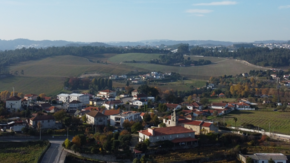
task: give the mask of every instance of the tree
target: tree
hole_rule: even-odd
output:
[[[180,45],[179,45],[178,49],[178,53],[183,54],[189,54],[189,44],[182,44]]]
[[[132,133],[136,133],[141,130],[143,129],[142,123],[140,122],[136,122],[136,123],[132,125],[131,130]]]
[[[72,142],[74,144],[78,146],[79,148],[82,144],[81,143],[81,139],[79,135],[77,135],[73,137]]]
[[[105,142],[103,146],[104,149],[108,151],[112,151],[111,150],[112,145],[110,140],[109,140],[105,141]]]
[[[129,120],[125,120],[122,125],[123,125],[123,128],[127,129],[131,127],[131,124]]]
[[[130,131],[129,133],[128,130],[123,130],[120,132],[120,136],[125,135],[130,135]]]
[[[236,127],[237,118],[235,116],[233,119],[235,123],[235,129]]]
[[[149,139],[145,139],[144,143],[149,147],[150,145],[150,140]]]
[[[154,124],[155,126],[156,124],[156,126],[160,123],[158,118],[157,115],[154,115],[152,121]]]
[[[39,97],[42,99],[43,99],[47,96],[43,93],[42,93],[38,95],[40,96]]]
[[[164,123],[160,123],[159,126],[162,127],[166,127],[166,124]]]
[[[64,142],[65,148],[69,149],[70,145],[70,140],[67,138]]]
[[[147,149],[147,145],[143,142],[138,142],[140,143],[136,144],[135,149],[139,150],[140,151],[145,152]]]
[[[67,113],[63,110],[59,110],[61,111],[58,111],[53,114],[54,118],[58,121],[62,121],[66,114]]]
[[[140,160],[138,158],[134,158],[133,163],[140,163]]]
[[[86,123],[87,122],[87,118],[86,115],[83,115],[82,118],[83,123]]]
[[[214,117],[218,116],[218,114],[217,110],[214,110],[213,112],[213,116],[216,116]]]
[[[200,101],[200,103],[204,105],[209,103],[209,99],[205,98],[202,98]]]
[[[271,157],[270,160],[269,159],[268,163],[275,163],[275,162]]]
[[[152,121],[151,120],[151,118],[150,114],[146,113],[145,113],[143,117],[143,121],[148,122]]]
[[[251,157],[247,157],[246,159],[246,163],[252,163],[253,161]]]

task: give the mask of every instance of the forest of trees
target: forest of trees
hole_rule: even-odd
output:
[[[149,62],[151,63],[160,64],[171,65],[178,64],[182,64],[186,66],[194,65],[195,66],[206,65],[211,64],[211,61],[209,60],[200,59],[197,61],[193,60],[192,61],[190,57],[184,58],[183,54],[181,53],[173,53],[171,54],[161,55],[160,54],[159,59],[153,59]]]
[[[90,93],[94,94],[98,92],[99,90],[108,89],[112,89],[112,80],[104,78],[95,78],[91,80],[92,79],[86,78],[67,78],[65,82],[64,81],[64,86],[71,90],[82,89],[89,89],[90,91]]]
[[[67,55],[80,56],[90,56],[103,57],[103,54],[110,53],[114,53],[118,54],[125,53],[155,53],[166,54],[170,51],[166,50],[162,50],[150,48],[132,48],[114,47],[110,47],[90,46],[83,46],[79,47],[52,47],[36,49],[37,48],[25,48],[13,50],[0,51],[0,74],[9,73],[7,69],[7,66],[18,63],[24,61],[40,59],[53,56]]]
[[[190,50],[190,54],[193,55],[213,56],[214,57],[230,57],[232,58],[245,60],[253,64],[263,66],[280,67],[285,66],[289,66],[290,64],[290,49],[288,49],[276,48],[271,50],[268,48],[259,48],[261,47],[247,48],[241,47],[235,52],[229,52],[228,48],[218,49],[204,49],[206,48],[196,46]]]

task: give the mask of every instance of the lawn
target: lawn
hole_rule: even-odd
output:
[[[41,156],[42,152],[44,152],[48,144],[48,142],[1,142],[0,145],[0,162],[3,163],[36,163],[40,156]]]
[[[256,69],[254,70],[260,69],[255,66],[247,65],[244,64],[236,61],[232,59],[213,57],[192,57],[191,59],[197,60],[200,59],[207,59],[212,60],[213,64],[201,66],[185,67],[170,66],[154,64],[138,63],[121,63],[122,65],[127,64],[125,65],[131,66],[137,68],[145,69],[149,71],[173,72],[177,72],[183,75],[193,79],[202,79],[206,80],[210,78],[209,77],[213,76],[230,75],[234,75],[246,72],[248,72],[251,70]],[[155,54],[133,53],[125,53],[127,54],[122,54],[116,55],[110,58],[109,59],[110,62],[119,63],[123,61],[129,61],[133,60],[140,61],[147,61],[154,58],[158,56],[160,54]]]
[[[234,111],[224,117],[225,121],[228,125],[235,126],[235,124],[233,118],[234,117],[238,118],[237,119],[236,126],[240,126],[243,123],[249,123],[264,129],[265,131],[269,131],[269,125],[270,123],[271,132],[274,132],[286,134],[290,134],[290,121],[289,116],[290,118],[290,112],[284,112],[256,110],[257,111]],[[223,122],[223,118],[221,117],[217,117],[219,118],[214,118],[215,121]]]

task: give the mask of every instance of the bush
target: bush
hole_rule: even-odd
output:
[[[75,153],[80,151],[80,148],[75,144],[74,143],[71,147],[71,151],[72,149]]]
[[[91,149],[91,153],[93,154],[97,153],[98,149],[97,151],[97,148],[93,147]]]
[[[64,142],[64,147],[68,149],[70,148],[70,144],[71,144],[70,140],[67,138]]]

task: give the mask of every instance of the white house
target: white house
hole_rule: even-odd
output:
[[[105,102],[102,106],[106,107],[106,109],[109,109],[107,110],[111,109],[115,108],[115,109],[119,107],[119,106],[124,104],[123,103],[121,100],[116,100],[112,101],[109,101]]]
[[[131,102],[130,101],[130,105],[135,105],[140,107],[141,106],[147,105],[148,103],[148,101],[143,99],[139,100],[135,100]]]
[[[187,109],[191,110],[195,109],[202,110],[203,107],[202,104],[201,104],[197,102],[192,102],[194,103],[183,103],[183,105],[187,107]]]
[[[41,128],[43,129],[52,128],[56,128],[55,119],[52,115],[37,115],[37,116],[30,118],[29,125],[34,128],[37,128],[38,121],[39,122],[41,123]]]
[[[139,142],[143,142],[144,140],[149,139],[151,143],[156,143],[156,142],[168,140],[174,143],[175,146],[196,146],[198,145],[198,141],[199,140],[195,139],[195,131],[185,128],[181,126],[170,126],[172,127],[153,128],[147,128],[149,129],[139,131]]]
[[[133,90],[131,94],[133,97],[138,95],[138,91],[136,90],[137,89]]]
[[[252,158],[253,162],[256,163],[269,163],[267,162],[271,159],[276,163],[287,163],[287,156],[283,155],[285,154],[279,153],[256,153],[252,155],[247,155],[239,154],[239,158],[242,162],[246,162],[247,157],[248,157]]]
[[[228,103],[212,103],[211,108],[214,109],[225,109],[228,105]]]
[[[239,110],[255,110],[255,108],[251,108],[249,104],[241,102],[236,104],[236,109]]]
[[[112,126],[123,127],[123,123],[125,120],[132,121],[141,121],[140,112],[130,111],[126,112],[125,112],[118,114],[114,115],[110,115],[110,125]]]
[[[66,94],[62,93],[62,94],[57,95],[57,99],[62,102],[64,103],[69,102],[75,101],[73,100],[79,101],[84,105],[86,105],[90,103],[89,100],[89,95],[85,94],[74,93],[70,94]]]
[[[35,101],[36,100],[38,96],[35,94],[26,94],[24,95],[24,99],[26,99],[28,101]]]
[[[6,108],[9,109],[20,110],[21,108],[21,98],[17,96],[13,96],[7,99],[6,100]]]
[[[100,97],[108,98],[109,97],[116,97],[116,92],[111,90],[107,90],[109,89],[105,90],[102,90],[98,92],[97,96]]]
[[[107,123],[108,117],[105,115],[98,111],[93,111],[86,113],[87,121],[88,125],[89,124],[101,126],[103,126],[107,125]]]

